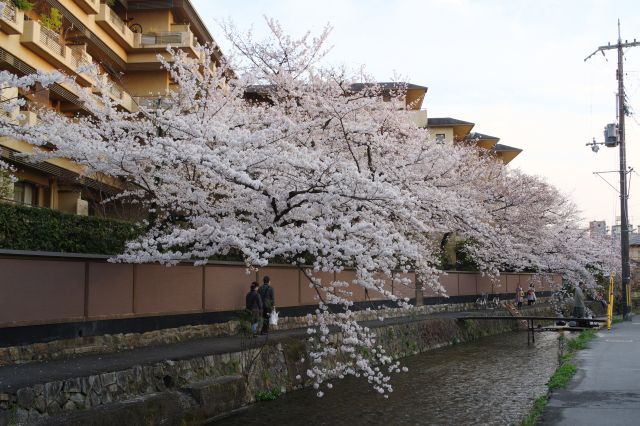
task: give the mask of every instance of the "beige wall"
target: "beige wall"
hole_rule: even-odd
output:
[[[174,21],[172,12],[169,10],[162,10],[160,11],[152,11],[148,12],[138,11],[132,11],[131,14],[134,19],[130,22],[142,25],[143,33],[158,32],[165,32],[170,31],[171,27],[170,26]]]
[[[162,70],[155,71],[157,72],[152,71],[129,73],[125,75],[124,80],[125,89],[133,96],[145,96],[156,95],[160,93],[164,95],[169,86],[169,80],[167,72]],[[157,68],[161,68],[159,64]]]
[[[0,326],[20,325],[141,316],[204,312],[234,311],[243,309],[247,292],[252,281],[261,281],[266,274],[270,276],[278,307],[287,307],[316,304],[315,291],[308,287],[309,280],[298,268],[283,266],[270,267],[257,271],[250,271],[242,264],[227,264],[200,266],[182,265],[176,266],[116,264],[101,261],[61,258],[50,260],[35,258],[4,256],[0,261]],[[513,293],[517,284],[528,282],[530,276],[526,274],[506,274],[494,282],[475,273],[451,272],[439,278],[449,296],[471,296],[481,293]],[[353,292],[351,301],[382,300],[378,292],[370,291],[367,298],[362,287],[351,283],[356,277],[355,271],[348,270],[335,274],[335,279],[350,283],[348,290]],[[393,293],[400,297],[415,298],[415,273],[399,274],[411,280],[406,286],[397,282],[393,283]],[[334,273],[314,273],[325,285],[334,279]],[[426,297],[437,296],[429,288],[423,292]],[[538,291],[547,291],[550,285],[538,285]],[[392,290],[391,280],[386,280],[386,289]],[[559,277],[555,277],[556,287],[561,282]],[[502,281],[502,287],[497,286]]]
[[[448,143],[453,143],[454,139],[454,132],[452,127],[432,127],[434,128],[429,127],[428,129],[430,134],[433,141],[436,141],[436,135],[439,134],[444,134],[445,136],[445,143],[450,144]]]

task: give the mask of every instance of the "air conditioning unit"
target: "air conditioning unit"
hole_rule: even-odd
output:
[[[618,127],[616,123],[611,123],[606,125],[604,129],[604,142],[605,146],[610,147],[614,147],[618,146],[619,142]]]

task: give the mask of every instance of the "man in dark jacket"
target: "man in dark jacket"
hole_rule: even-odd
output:
[[[259,286],[257,282],[252,282],[251,288],[249,292],[246,296],[246,309],[250,311],[252,315],[252,332],[255,336],[257,334],[264,306],[261,297],[258,292],[258,288]]]
[[[271,311],[275,306],[274,290],[270,285],[270,277],[266,275],[263,279],[263,284],[259,290],[259,294],[262,299],[264,307],[263,308],[263,315],[262,313],[263,321],[262,330],[261,334],[267,334],[269,330],[269,318]]]

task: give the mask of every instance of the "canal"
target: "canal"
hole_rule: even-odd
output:
[[[520,424],[535,399],[546,392],[546,383],[557,367],[558,351],[558,336],[554,333],[539,333],[535,345],[527,346],[526,334],[513,332],[436,350],[403,359],[403,363],[410,371],[393,377],[394,391],[387,400],[373,392],[362,379],[350,378],[334,382],[334,388],[326,392],[324,398],[318,398],[312,388],[289,393],[274,401],[257,403],[238,414],[210,424],[216,426],[239,425],[270,425],[274,426],[297,425],[351,425],[507,425]]]

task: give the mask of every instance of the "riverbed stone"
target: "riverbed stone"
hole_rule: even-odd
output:
[[[33,405],[36,410],[41,414],[46,412],[47,407],[45,398],[41,395],[37,395],[35,399]]]
[[[191,395],[199,405],[207,417],[212,417],[226,413],[238,408],[245,404],[247,399],[247,390],[246,383],[243,377],[238,374],[233,376],[225,376],[213,379],[201,381],[190,385],[182,389]]]
[[[35,398],[35,394],[33,389],[29,387],[25,388],[17,390],[17,402],[19,406],[27,410],[31,408],[33,404]]]
[[[115,372],[107,372],[109,373],[104,373],[101,375],[101,379],[103,386],[107,387],[108,386],[116,383],[117,379],[116,374]]]

